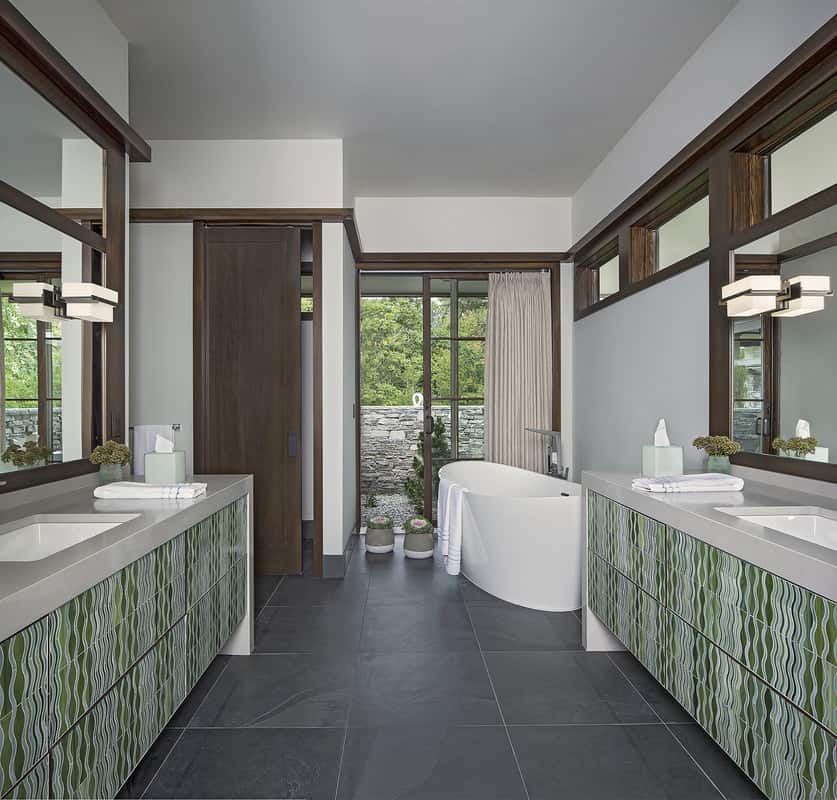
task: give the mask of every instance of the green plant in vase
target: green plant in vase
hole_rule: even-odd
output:
[[[45,465],[50,453],[49,449],[38,445],[37,441],[33,440],[28,440],[22,446],[15,443],[10,444],[2,454],[2,459],[4,463],[10,463],[19,468]]]
[[[786,456],[792,456],[798,458],[803,458],[807,455],[814,453],[818,444],[818,440],[814,436],[804,437],[795,436],[787,439],[783,439],[778,437],[773,440],[772,444],[774,451]]]
[[[90,462],[99,466],[99,481],[103,484],[121,480],[123,476],[123,467],[131,460],[131,450],[124,444],[112,440],[108,440],[94,449],[89,457]]]
[[[710,436],[696,437],[693,441],[694,447],[705,452],[707,456],[707,472],[730,473],[729,457],[741,451],[741,444],[725,436]]]

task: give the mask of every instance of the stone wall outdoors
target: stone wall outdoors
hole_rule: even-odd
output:
[[[5,416],[5,443],[14,442],[21,445],[28,440],[37,439],[38,410],[36,406],[32,408],[14,408],[6,409]],[[62,408],[58,407],[53,410],[55,422],[53,449],[61,451],[62,412]]]
[[[412,461],[418,450],[418,436],[422,429],[422,411],[411,406],[361,406],[361,494],[402,493],[405,479],[412,473]],[[459,447],[460,457],[482,458],[484,434],[484,406],[459,406]],[[446,406],[435,406],[433,416],[442,418],[450,431],[450,408]]]

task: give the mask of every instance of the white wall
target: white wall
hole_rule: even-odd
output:
[[[233,141],[205,140],[151,140],[152,163],[132,166],[131,205],[135,207],[278,207],[295,208],[342,207],[342,140],[237,140]]]
[[[342,143],[338,140],[280,141],[151,141],[153,162],[131,166],[131,201],[133,207],[342,207]],[[132,424],[144,422],[181,422],[185,427],[180,441],[192,454],[192,226],[188,224],[135,224],[131,225],[132,256],[138,259],[131,272]],[[350,407],[354,400],[354,327],[348,341],[343,338],[352,324],[346,304],[354,308],[353,269],[344,261],[343,224],[329,223],[323,226],[323,290],[324,554],[340,555],[353,528],[355,481],[354,458],[354,430]],[[161,325],[161,315],[186,317]],[[177,326],[166,334],[153,332],[170,324]],[[347,394],[348,379],[343,370],[351,371],[351,395]],[[351,452],[345,446],[350,428],[352,432]],[[160,365],[162,352],[170,365]],[[178,371],[177,375],[168,374],[169,367]]]
[[[562,197],[388,197],[383,198],[357,197],[354,204],[356,220],[364,252],[542,252],[567,250],[571,244],[571,199]]]
[[[835,14],[834,0],[739,0],[729,14],[704,42],[575,193],[573,200],[573,241],[579,239],[715,119]]]
[[[96,0],[11,0],[14,4],[40,32],[105,99],[125,120],[129,118],[128,60],[128,42]]]
[[[187,472],[191,473],[193,465],[193,381],[192,226],[188,224],[135,224],[131,225],[130,251],[133,268],[130,275],[130,291],[132,310],[130,321],[130,361],[132,366],[130,388],[131,425],[180,423],[183,429],[176,436],[177,448],[186,450]]]
[[[642,444],[653,443],[653,433],[659,416],[666,418],[672,443],[683,446],[686,467],[700,468],[700,454],[690,445],[694,437],[707,433],[709,408],[708,265],[704,264],[627,298],[574,324],[574,441],[575,475],[586,469],[613,469],[640,473]]]

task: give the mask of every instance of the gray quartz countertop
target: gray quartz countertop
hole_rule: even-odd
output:
[[[632,489],[631,482],[635,476],[621,473],[584,472],[582,476],[583,486],[688,534],[713,546],[837,602],[837,551],[728,514],[717,509],[735,507],[817,507],[837,512],[837,500],[830,498],[746,479],[743,491],[710,493],[654,493]]]
[[[93,486],[53,495],[31,503],[0,510],[0,537],[10,523],[38,514],[82,514],[86,515],[137,514],[136,518],[45,558],[35,561],[0,562],[0,642],[179,534],[234,500],[252,491],[252,475],[205,475],[191,477],[187,480],[207,483],[207,493],[192,500],[101,500],[93,497]]]

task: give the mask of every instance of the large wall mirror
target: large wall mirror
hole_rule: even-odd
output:
[[[754,276],[763,288],[753,290],[754,308],[763,307],[763,312],[730,318],[732,349],[732,372],[730,406],[733,436],[747,453],[826,464],[837,464],[837,371],[834,366],[837,349],[837,300],[827,292],[837,286],[837,206],[832,207],[740,246],[732,253],[736,281]],[[780,295],[790,290],[790,297],[783,302]],[[779,286],[780,300],[772,293]]]
[[[150,161],[149,146],[11,4],[0,3],[0,281],[0,492],[79,475],[94,469],[87,459],[92,448],[106,438],[125,439],[124,291],[126,154],[135,160]],[[34,306],[20,300],[28,289],[53,304],[36,319],[32,313]],[[104,303],[83,305],[96,293],[107,298]],[[113,313],[96,313],[105,304]],[[112,317],[109,323],[90,321]]]
[[[12,206],[0,202],[0,305],[2,349],[0,356],[0,473],[10,473],[85,459],[102,438],[102,336],[93,323],[57,318],[49,322],[38,321],[26,315],[26,307],[14,301],[14,287],[23,284],[46,284],[60,289],[65,282],[102,282],[102,252]],[[23,194],[52,209],[85,208],[101,210],[103,202],[104,157],[102,148],[2,63],[0,68],[0,178]]]

